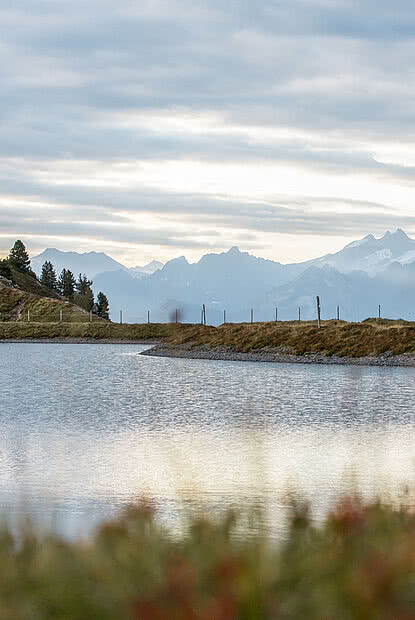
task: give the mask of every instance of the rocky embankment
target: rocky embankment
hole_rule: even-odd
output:
[[[254,351],[244,352],[239,352],[223,346],[212,348],[205,345],[195,346],[191,344],[173,345],[160,344],[141,353],[140,355],[193,359],[221,360],[230,361],[309,364],[350,365],[381,366],[386,367],[415,367],[415,354],[408,354],[394,355],[388,352],[378,355],[370,355],[362,357],[341,357],[334,355],[327,355],[319,353],[308,353],[301,355],[296,354],[289,347],[265,348]]]

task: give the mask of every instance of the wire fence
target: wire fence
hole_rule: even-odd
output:
[[[0,312],[0,322],[22,322],[45,323],[87,323],[91,322],[102,321],[102,318],[90,312],[79,309],[79,311],[73,310],[65,312],[66,311],[39,313],[30,312],[30,310],[19,313],[13,312]]]
[[[205,304],[201,304],[199,316],[194,308],[190,315],[184,308],[174,308],[167,311],[162,311],[143,310],[138,313],[125,312],[121,310],[112,315],[112,322],[121,324],[125,323],[134,324],[185,323],[205,325],[209,324],[256,323],[267,322],[301,324],[311,323],[315,322],[319,328],[323,321],[332,320],[339,321],[343,319],[342,307],[338,304],[329,317],[326,312],[323,320],[320,299],[317,295],[314,311],[311,312],[310,304],[305,307],[292,308],[288,317],[287,310],[275,306],[270,308],[265,313],[263,307],[257,311],[254,307],[247,307],[245,311],[241,311],[213,308]],[[17,312],[0,312],[0,322],[67,323],[90,323],[104,320],[91,311],[70,308],[72,309],[41,313],[24,310]],[[382,307],[378,304],[374,317],[379,320],[387,318],[382,315]]]

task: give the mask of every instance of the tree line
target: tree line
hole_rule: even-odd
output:
[[[11,249],[7,258],[0,261],[0,275],[12,281],[13,281],[13,269],[30,276],[37,280],[44,286],[50,290],[54,291],[69,301],[81,307],[87,311],[92,311],[98,316],[102,318],[109,319],[109,303],[105,294],[101,292],[98,293],[96,302],[92,288],[93,281],[88,279],[85,274],[79,274],[77,279],[69,269],[63,269],[58,277],[54,265],[48,260],[43,264],[40,278],[38,278],[32,269],[30,259],[25,246],[21,240],[17,240]]]

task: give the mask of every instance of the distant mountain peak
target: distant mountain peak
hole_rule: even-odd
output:
[[[63,268],[69,269],[75,274],[81,273],[92,279],[100,272],[117,271],[126,267],[103,252],[96,252],[94,251],[81,253],[77,252],[70,252],[59,250],[55,248],[47,248],[45,251],[31,259],[33,269],[37,275],[40,275],[44,261],[49,259],[55,267],[57,273],[59,274]]]
[[[410,241],[410,239],[406,233],[400,228],[397,228],[392,234],[388,229],[384,235],[381,240],[385,240],[398,239],[405,241]]]
[[[237,255],[242,253],[241,252],[238,246],[233,246],[228,250],[227,254],[233,255]]]
[[[410,238],[408,236],[401,228],[397,228],[394,234],[394,236],[396,236],[406,240],[409,240]]]

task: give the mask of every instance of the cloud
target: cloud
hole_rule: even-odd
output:
[[[0,0],[0,17],[3,27],[0,45],[2,94],[0,105],[0,253],[13,234],[27,235],[33,249],[49,239],[97,248],[104,243],[120,255],[123,246],[133,262],[141,262],[141,256],[158,248],[165,259],[171,249],[196,253],[245,241],[246,248],[272,247],[271,234],[347,237],[400,225],[415,230],[412,214],[415,162],[414,93],[415,16],[411,2],[403,0],[396,6],[385,0],[354,2],[342,0],[301,0],[255,4],[234,0],[224,3],[217,0],[145,0],[141,1],[75,0],[69,4],[59,0],[23,0],[13,5],[7,0]]]

